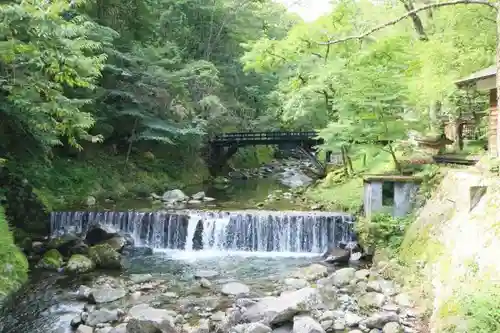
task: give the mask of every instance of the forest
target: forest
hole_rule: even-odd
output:
[[[323,149],[342,151],[352,170],[354,161],[384,152],[391,155],[396,168],[402,150],[396,143],[383,147],[376,145],[380,140],[403,141],[409,132],[430,133],[439,131],[439,122],[443,117],[456,118],[465,113],[485,111],[488,97],[479,93],[458,90],[452,82],[493,63],[496,44],[495,11],[487,6],[456,5],[422,11],[372,34],[340,43],[328,42],[362,33],[423,4],[409,0],[375,2],[365,1],[335,1],[332,11],[312,22],[305,22],[272,0],[191,0],[63,1],[5,1],[1,6],[1,85],[3,102],[0,113],[0,161],[5,169],[28,180],[51,209],[89,196],[111,198],[126,195],[144,195],[177,184],[200,181],[207,175],[202,162],[203,144],[214,133],[236,130],[272,129],[318,130],[326,142]],[[233,163],[256,164],[267,151],[242,151]]]

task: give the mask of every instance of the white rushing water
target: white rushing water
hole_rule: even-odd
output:
[[[113,230],[130,234],[137,246],[147,246],[157,250],[181,250],[185,252],[199,250],[197,256],[202,256],[236,252],[242,255],[246,252],[251,253],[279,253],[283,254],[312,253],[319,253],[326,250],[329,245],[352,241],[352,220],[349,215],[340,213],[314,212],[239,211],[225,212],[197,211],[178,211],[176,212],[157,212],[151,213],[129,212],[60,212],[51,214],[51,227],[53,236],[71,232],[83,233],[93,226],[98,225]]]

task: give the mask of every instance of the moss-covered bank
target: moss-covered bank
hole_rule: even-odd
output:
[[[59,155],[48,161],[29,160],[18,163],[11,161],[7,164],[9,172],[21,179],[26,179],[33,187],[36,194],[49,210],[65,209],[85,205],[89,196],[93,197],[99,202],[147,198],[153,193],[162,193],[167,190],[199,184],[209,179],[207,166],[198,152],[187,154],[181,151],[177,153],[157,151],[133,152],[127,160],[126,155],[113,153],[109,147],[102,146],[94,149],[88,148],[78,156],[65,156]],[[272,155],[272,151],[266,147],[242,149],[230,160],[230,164],[240,167],[252,167],[269,160]]]
[[[0,205],[0,300],[10,292],[17,288],[27,279],[28,263],[26,257],[14,243],[14,238],[7,221],[2,207]]]
[[[424,291],[430,298],[431,314],[430,325],[437,332],[466,332],[471,333],[500,332],[500,304],[497,297],[500,293],[500,264],[497,260],[500,246],[500,181],[482,170],[472,168],[468,170],[450,170],[438,188],[419,213],[417,218],[408,231],[399,252],[399,258],[406,268],[413,271],[414,282],[427,287]]]
[[[428,324],[430,332],[443,333],[450,332],[477,333],[500,332],[500,304],[498,300],[500,293],[500,264],[497,259],[500,247],[500,180],[483,169],[475,168],[451,170],[447,168],[445,176],[422,208],[415,212],[413,221],[404,221],[407,228],[402,241],[392,242],[391,235],[385,233],[386,238],[377,242],[378,250],[375,260],[387,262],[386,274],[401,280],[428,314]],[[399,225],[397,219],[376,221],[383,224],[378,230]],[[394,234],[396,229],[392,229],[390,233]]]

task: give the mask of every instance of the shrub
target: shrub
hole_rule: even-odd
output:
[[[384,248],[392,250],[397,250],[401,246],[404,236],[406,230],[411,221],[411,216],[395,218],[386,213],[374,214],[369,218],[360,218],[356,224],[356,231],[360,239],[362,245],[366,248],[372,249],[379,248]]]
[[[0,299],[6,296],[10,292],[16,289],[27,279],[28,263],[26,257],[14,243],[14,238],[4,214],[3,208],[0,205]]]

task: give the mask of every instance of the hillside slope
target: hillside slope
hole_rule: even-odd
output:
[[[408,267],[413,268],[422,289],[428,292],[432,301],[430,322],[431,332],[462,332],[473,333],[500,332],[500,304],[497,299],[500,294],[499,280],[500,276],[500,262],[497,257],[500,252],[500,180],[477,169],[473,168],[466,170],[449,170],[441,184],[419,213],[417,218],[407,233],[400,252],[401,259]]]

